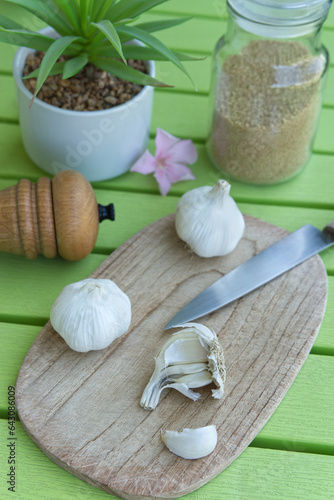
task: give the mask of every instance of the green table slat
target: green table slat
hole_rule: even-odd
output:
[[[328,297],[326,310],[324,318],[317,338],[313,347],[312,352],[322,354],[327,354],[334,355],[334,338],[333,334],[334,314],[334,310],[333,306],[334,302],[334,276],[328,276]]]
[[[332,6],[329,11],[327,18],[324,25],[326,29],[333,29],[334,27],[334,10],[333,6]]]
[[[167,92],[180,92],[204,94],[208,94],[210,89],[212,57],[210,55],[201,57],[200,55],[196,56],[198,60],[192,61],[185,61],[183,64],[194,81],[196,88],[195,90],[190,80],[184,73],[179,71],[174,65],[169,62],[161,61],[156,62],[157,78],[174,86],[172,89],[166,89]]]
[[[20,128],[18,124],[8,124],[0,123],[0,149],[1,153],[0,172],[1,178],[18,179],[24,177],[35,180],[42,176],[47,176],[47,174],[37,167],[30,159],[24,149],[22,142]],[[15,183],[13,180],[12,182],[1,184],[1,189]]]
[[[309,355],[300,372],[281,403],[273,415],[254,440],[255,446],[264,444],[268,447],[280,447],[296,451],[334,454],[334,421],[333,417],[334,407],[334,356],[325,356]]]
[[[0,74],[10,74],[12,73],[12,69],[13,59],[16,51],[18,47],[0,42]]]
[[[0,87],[1,91],[0,96],[0,121],[18,122],[18,115],[16,95],[13,77],[8,75],[0,75]]]
[[[226,17],[226,4],[225,0],[214,0],[203,2],[203,0],[172,0],[167,2],[160,5],[154,9],[154,12],[175,14],[184,15],[201,16],[202,18],[211,17],[215,19],[219,18]]]
[[[314,151],[323,153],[332,154],[334,153],[334,137],[333,133],[334,113],[334,109],[322,109],[319,120],[319,124],[314,144]]]

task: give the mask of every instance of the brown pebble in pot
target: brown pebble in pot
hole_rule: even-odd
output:
[[[122,80],[104,71],[97,68],[89,63],[77,74],[69,79],[63,80],[61,75],[52,75],[47,78],[42,88],[36,96],[44,102],[60,108],[79,111],[94,111],[108,109],[124,103],[128,101],[137,95],[143,87],[140,85]],[[44,54],[43,52],[36,52],[28,55],[25,66],[23,70],[23,76],[28,76],[31,72],[39,67]],[[127,64],[137,70],[147,74],[146,66],[143,61],[129,59]],[[28,90],[33,93],[36,87],[36,78],[30,78],[23,81]],[[60,62],[66,60],[62,55],[58,61]]]

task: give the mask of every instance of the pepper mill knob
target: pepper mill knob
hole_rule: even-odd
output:
[[[114,221],[114,209],[111,203],[107,208],[97,204],[95,194],[89,181],[80,173],[70,170],[65,170],[60,172],[51,180],[45,177],[40,178],[35,184],[26,179],[21,179],[16,186],[12,186],[0,191],[0,251],[21,255],[29,259],[35,259],[40,253],[47,258],[53,258],[59,255],[65,259],[71,261],[79,260],[85,257],[92,251],[97,238],[99,222],[108,218]]]

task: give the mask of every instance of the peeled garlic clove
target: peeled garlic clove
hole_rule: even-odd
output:
[[[223,396],[226,373],[222,348],[215,333],[203,325],[195,323],[180,325],[183,329],[173,334],[161,349],[155,360],[155,369],[141,397],[140,405],[145,409],[151,410],[157,407],[161,393],[164,389],[173,388],[195,401],[201,396],[192,390],[213,383],[217,386],[211,391],[214,398],[219,399]]]
[[[127,295],[112,281],[108,279],[87,279],[65,286],[53,304],[50,313],[50,320],[53,327],[64,339],[67,344],[74,350],[80,352],[103,349],[110,345],[112,341],[120,336],[128,330],[131,320],[131,304]]]
[[[223,256],[233,251],[243,235],[245,225],[243,216],[230,194],[230,184],[224,180],[219,180],[214,187],[208,186],[203,186],[187,192],[179,200],[176,211],[175,224],[175,228],[179,237],[189,245],[193,252],[202,257],[206,257]]]
[[[196,459],[204,457],[210,454],[215,448],[217,444],[217,433],[216,428],[213,424],[209,426],[194,429],[186,428],[181,432],[166,430],[162,432],[161,437],[162,440],[171,452],[185,459]]]

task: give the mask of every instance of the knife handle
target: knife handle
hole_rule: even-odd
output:
[[[323,233],[324,233],[332,239],[334,239],[334,220],[333,220],[323,229]]]

